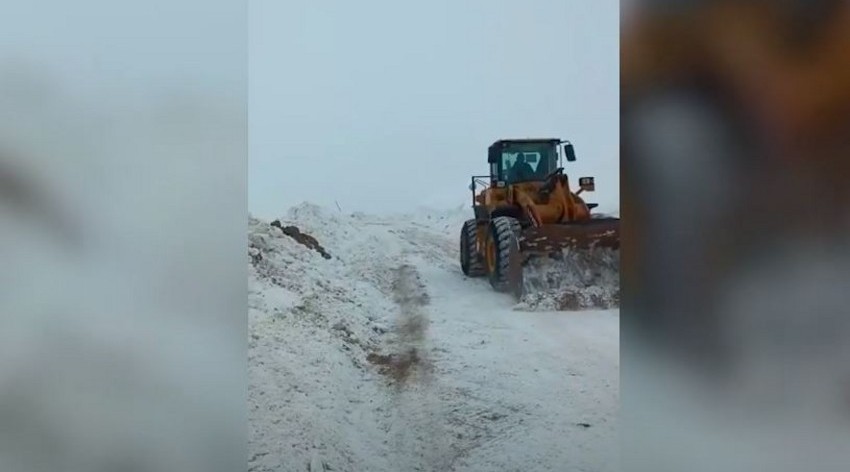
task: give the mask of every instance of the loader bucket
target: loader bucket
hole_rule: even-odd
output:
[[[619,218],[599,218],[580,223],[553,225],[525,229],[520,236],[518,243],[511,251],[509,270],[510,291],[518,301],[539,305],[549,303],[549,308],[562,309],[573,305],[576,309],[593,307],[609,307],[619,299]]]
[[[596,247],[619,249],[619,232],[620,220],[616,218],[598,218],[579,223],[545,225],[540,227],[525,229],[520,238],[520,252],[524,254],[547,254],[569,248],[578,249],[590,249]]]

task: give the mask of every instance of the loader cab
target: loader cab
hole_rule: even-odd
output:
[[[559,161],[558,148],[561,141],[557,139],[544,139],[540,140],[501,140],[494,143],[489,147],[488,161],[490,165],[491,185],[496,186],[504,186],[522,182],[541,181],[558,168]]]

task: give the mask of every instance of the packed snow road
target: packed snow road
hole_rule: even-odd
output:
[[[577,312],[517,312],[510,297],[493,293],[485,280],[464,278],[457,263],[457,235],[467,211],[431,213],[417,219],[340,215],[307,204],[293,209],[281,223],[295,225],[312,236],[333,256],[328,260],[263,221],[252,220],[249,232],[252,265],[249,372],[251,470],[300,471],[477,471],[616,470],[619,357],[619,314],[617,310]]]

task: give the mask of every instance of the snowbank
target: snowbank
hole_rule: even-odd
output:
[[[464,278],[457,263],[457,230],[471,213],[466,206],[447,211],[420,208],[414,216],[384,217],[343,213],[303,203],[279,218],[280,227],[293,226],[316,239],[331,256],[329,260],[269,223],[252,217],[249,226],[249,369],[250,471],[541,470],[587,468],[609,471],[616,435],[613,418],[617,411],[617,313],[585,313],[553,320],[549,314],[516,313],[510,298],[493,292],[485,280]],[[563,339],[552,337],[566,327],[570,333]]]
[[[381,270],[379,256],[376,263],[362,268],[362,277],[352,277],[367,257],[378,256],[377,252],[351,254],[346,252],[358,234],[353,225],[311,206],[300,206],[289,213],[289,220],[306,233],[313,235],[333,252],[330,260],[296,242],[268,223],[251,218],[249,230],[251,272],[249,283],[249,391],[251,438],[250,470],[308,470],[306,465],[320,463],[332,464],[336,470],[389,470],[392,458],[388,448],[381,448],[384,435],[368,426],[380,423],[374,416],[374,402],[381,402],[382,388],[365,364],[368,353],[377,350],[380,336],[386,333],[393,306],[380,290],[390,285],[388,275]]]

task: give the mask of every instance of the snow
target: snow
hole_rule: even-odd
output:
[[[571,312],[523,312],[509,296],[494,293],[485,280],[464,278],[457,263],[457,234],[470,209],[462,207],[447,211],[423,208],[414,216],[350,215],[304,203],[291,209],[280,221],[316,238],[332,256],[328,261],[266,222],[251,218],[249,230],[250,291],[249,340],[250,471],[369,471],[616,470],[619,360],[619,310]]]

